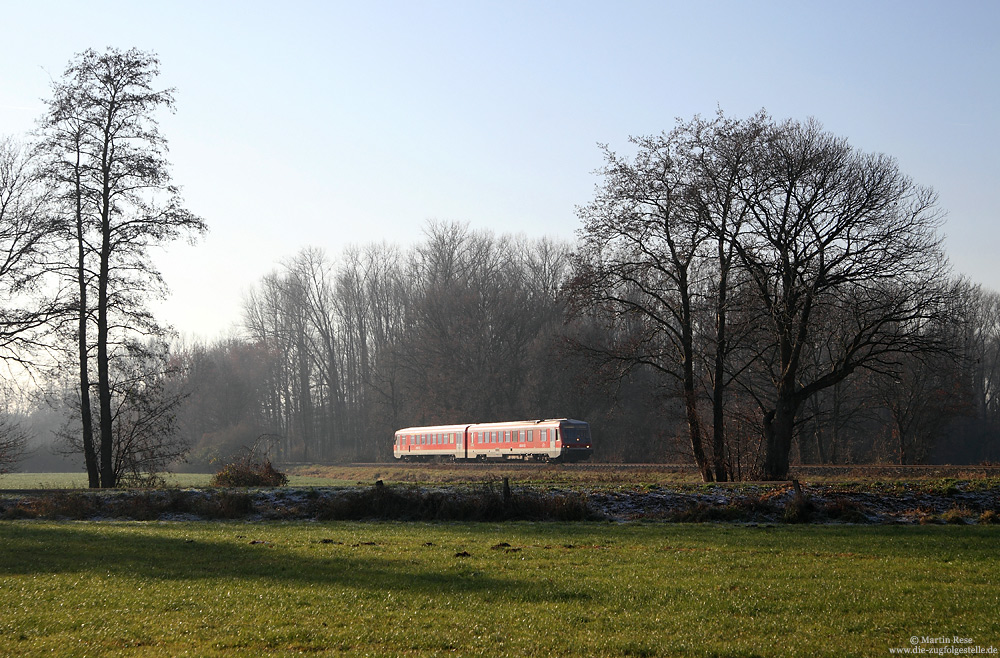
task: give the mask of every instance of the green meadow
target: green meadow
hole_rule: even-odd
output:
[[[576,523],[408,523],[70,522],[0,521],[0,656],[212,656],[309,655],[352,656],[887,656],[891,648],[911,647],[910,638],[962,637],[983,648],[1000,647],[999,526],[772,526]]]

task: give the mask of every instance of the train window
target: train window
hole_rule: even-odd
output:
[[[526,433],[523,429],[522,431],[521,429],[519,438],[520,442],[525,442],[526,437]]]
[[[527,430],[527,440],[529,443],[534,441],[534,430]]]

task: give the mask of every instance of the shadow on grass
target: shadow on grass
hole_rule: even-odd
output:
[[[0,525],[0,576],[72,573],[86,575],[153,579],[167,581],[209,579],[251,583],[266,582],[338,586],[371,590],[401,591],[431,594],[456,593],[507,595],[522,601],[570,600],[587,598],[586,594],[548,584],[485,573],[477,568],[486,566],[448,548],[431,544],[420,548],[434,552],[431,558],[399,552],[376,551],[372,542],[351,544],[332,539],[314,540],[310,549],[315,555],[304,555],[300,545],[288,546],[281,541],[253,540],[250,535],[268,537],[267,527],[231,525],[233,541],[191,539],[172,534],[170,529],[150,526],[128,528],[117,524],[54,524],[31,522],[17,522]]]

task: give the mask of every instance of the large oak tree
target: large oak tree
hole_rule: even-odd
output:
[[[748,119],[681,122],[670,134],[632,139],[638,154],[630,161],[606,150],[605,178],[593,202],[581,209],[583,240],[572,290],[579,306],[611,320],[612,340],[593,349],[627,366],[648,366],[673,376],[680,384],[693,452],[706,480],[712,477],[698,405],[700,397],[712,398],[716,470],[724,471],[721,463],[724,384],[736,378],[760,406],[765,455],[762,474],[769,479],[785,479],[797,415],[809,397],[844,380],[860,368],[889,372],[904,355],[940,348],[939,337],[925,328],[942,320],[947,270],[937,229],[940,217],[933,191],[914,184],[889,156],[861,153],[811,120],[776,122],[763,112]],[[736,282],[745,338],[737,359],[728,329]],[[712,355],[704,377],[712,386],[700,386],[694,369],[698,357]],[[821,368],[803,367],[819,360]]]

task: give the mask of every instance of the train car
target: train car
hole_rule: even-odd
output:
[[[414,427],[398,430],[395,434],[394,457],[406,461],[453,461],[457,459],[464,459],[466,454],[466,431],[469,425],[444,425],[440,426]]]
[[[538,420],[405,428],[395,432],[394,457],[405,461],[460,461],[471,460],[578,461],[589,458],[593,452],[589,424],[584,421],[569,419],[544,419]]]

